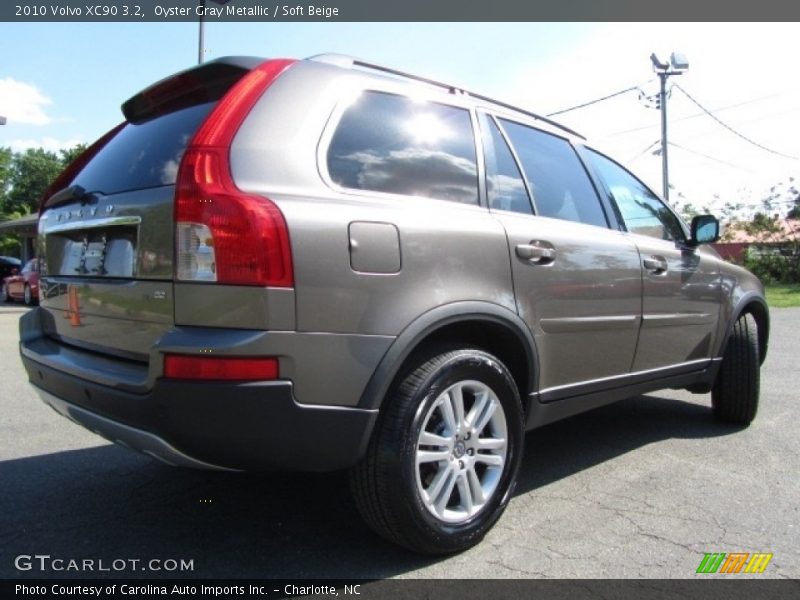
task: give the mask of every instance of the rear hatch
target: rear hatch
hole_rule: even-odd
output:
[[[41,261],[41,290],[42,324],[46,334],[69,345],[146,363],[151,347],[174,323],[173,289],[175,244],[174,205],[176,179],[185,149],[221,97],[239,80],[263,60],[251,58],[229,58],[209,63],[160,81],[130,99],[122,106],[126,121],[95,144],[56,181],[54,193],[44,196],[39,227],[38,251]]]

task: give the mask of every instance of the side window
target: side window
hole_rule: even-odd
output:
[[[511,151],[493,119],[485,115],[481,115],[480,120],[483,137],[488,200],[490,208],[528,214],[533,213],[529,197],[521,174]]]
[[[587,155],[589,160],[609,189],[627,229],[629,232],[667,240],[684,240],[684,233],[678,220],[659,198],[637,179],[613,161],[589,149]]]
[[[22,270],[22,273],[26,274],[32,272],[36,271],[36,269],[35,260],[29,260],[25,265]]]
[[[516,151],[533,197],[536,213],[543,216],[568,220],[604,227],[609,227],[599,199],[581,162],[572,146],[564,139],[511,121],[501,120],[502,125]]]
[[[470,115],[467,110],[432,102],[416,101],[404,96],[379,92],[364,92],[344,113],[332,138],[327,156],[328,170],[333,181],[344,187],[398,194],[421,196],[478,205],[478,186],[476,148]]]

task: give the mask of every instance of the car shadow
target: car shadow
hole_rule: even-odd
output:
[[[72,577],[335,578],[376,579],[404,573],[435,562],[436,558],[418,556],[398,548],[373,535],[362,522],[351,501],[345,474],[237,474],[174,469],[110,444],[96,447],[0,462],[0,481],[5,482],[0,504],[0,577]],[[708,408],[691,403],[645,395],[605,407],[531,432],[526,440],[526,458],[520,471],[518,495],[645,446],[668,438],[704,438],[730,434],[735,430],[713,423]],[[141,572],[141,568],[93,572],[16,570],[15,556],[41,554],[64,559],[102,559],[109,569],[114,559],[192,559],[194,570],[186,572]]]
[[[529,432],[526,437],[525,456],[520,471],[516,493],[522,494],[647,445],[668,439],[709,438],[733,434],[743,427],[721,424],[713,419],[710,406],[652,395],[647,395],[627,399]]]

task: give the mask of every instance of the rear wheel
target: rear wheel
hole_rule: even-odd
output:
[[[480,350],[467,348],[443,353],[423,362],[409,373],[385,401],[383,412],[364,459],[351,472],[351,486],[360,512],[374,530],[387,539],[416,551],[436,554],[460,551],[479,542],[504,511],[513,490],[521,457],[522,409],[516,384],[507,369],[497,358]]]
[[[8,288],[8,284],[4,281],[0,289],[0,302],[4,303],[9,301]]]
[[[749,314],[743,314],[735,323],[725,351],[720,369],[712,389],[712,406],[715,417],[723,422],[747,425],[753,420],[757,412],[760,389],[760,359],[757,327],[754,317]]]

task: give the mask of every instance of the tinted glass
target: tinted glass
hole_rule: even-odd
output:
[[[211,102],[176,111],[139,124],[127,124],[84,168],[72,182],[88,191],[109,194],[124,191],[174,184],[182,155],[188,143],[215,103]]]
[[[482,115],[481,120],[483,133],[488,199],[491,208],[528,214],[532,214],[532,208],[524,182],[515,160],[505,140],[493,119]]]
[[[34,272],[37,270],[36,267],[36,259],[30,259],[26,264],[22,271],[22,273],[27,273]]]
[[[366,92],[345,111],[332,139],[327,156],[329,174],[335,183],[345,187],[391,193],[421,196],[474,204],[478,203],[476,152],[470,116],[467,110],[429,102],[419,102],[403,96],[374,92]]]
[[[599,200],[584,168],[572,146],[566,140],[529,127],[505,120],[500,121],[516,151],[529,186],[538,215],[607,227],[607,222]]]
[[[666,240],[678,240],[684,238],[683,231],[677,218],[645,185],[613,161],[591,150],[587,154],[588,159],[595,168],[609,189],[627,229],[630,232]]]

